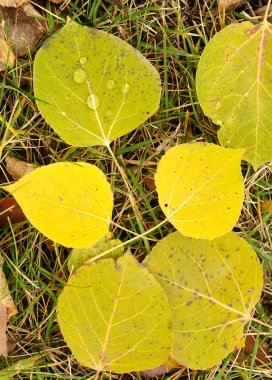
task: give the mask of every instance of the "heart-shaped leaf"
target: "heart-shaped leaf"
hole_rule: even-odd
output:
[[[159,103],[161,90],[159,76],[156,70],[145,57],[128,44],[120,39],[103,31],[79,25],[73,21],[69,20],[62,30],[47,41],[37,53],[34,65],[34,88],[39,110],[51,127],[68,143],[76,146],[99,145],[107,145],[115,139],[133,130],[142,123],[157,110]]]
[[[149,271],[153,273],[167,294],[173,318],[174,340],[171,356],[177,361],[191,368],[200,369],[207,369],[217,364],[233,350],[242,337],[245,324],[251,320],[251,314],[254,307],[260,298],[263,284],[263,278],[262,268],[255,253],[245,240],[233,233],[228,234],[212,241],[189,238],[183,236],[178,232],[169,235],[158,243],[144,261]]]
[[[171,148],[159,162],[155,180],[159,198],[159,204],[169,221],[184,235],[197,238],[212,239],[227,233],[232,229],[237,221],[242,207],[243,197],[243,178],[241,172],[240,163],[243,150],[226,149],[212,144],[195,143],[181,145]]]
[[[167,360],[170,353],[172,342],[172,328],[171,315],[165,293],[152,275],[127,252],[123,257],[119,258],[116,263],[113,259],[101,260],[91,264],[80,267],[76,273],[71,276],[58,301],[58,321],[63,335],[73,353],[80,364],[94,369],[98,371],[109,371],[120,373],[142,370],[160,365]]]
[[[72,163],[66,162],[48,165],[41,167],[29,173],[13,184],[3,187],[3,189],[10,192],[14,197],[21,207],[28,220],[40,231],[47,237],[56,242],[68,247],[83,247],[94,243],[108,232],[113,206],[113,196],[110,186],[101,170],[93,165],[83,162]]]
[[[272,59],[272,25],[266,21],[258,25],[247,22],[229,25],[213,37],[204,50],[199,62],[196,79],[197,93],[202,108],[205,114],[212,118],[213,122],[221,126],[218,135],[220,142],[223,146],[237,148],[246,148],[244,159],[252,163],[255,169],[262,164],[272,160],[272,127],[271,123],[272,111],[272,83],[271,79]]]

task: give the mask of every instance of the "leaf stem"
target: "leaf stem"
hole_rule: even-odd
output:
[[[137,220],[141,235],[138,236],[144,236],[145,230],[142,222],[142,218],[139,210],[134,196],[133,196],[131,187],[128,181],[127,176],[124,170],[119,163],[109,144],[106,145],[106,146],[122,178],[126,188],[128,196],[130,202]],[[151,252],[150,251],[150,247],[149,243],[147,239],[144,239],[144,242],[147,253]]]
[[[119,247],[123,247],[128,246],[134,243],[139,240],[144,238],[153,232],[167,223],[168,221],[169,220],[165,219],[164,220],[155,226],[148,230],[143,233],[139,234],[123,243],[116,246],[86,261],[85,264],[89,264],[101,258],[111,252],[119,248]]]
[[[97,380],[99,376],[100,372],[101,371],[96,371],[95,376],[94,374],[93,380]]]
[[[251,322],[255,322],[261,325],[270,329],[272,329],[272,325],[266,324],[268,323],[263,322],[260,320],[256,318],[252,317],[251,320]]]

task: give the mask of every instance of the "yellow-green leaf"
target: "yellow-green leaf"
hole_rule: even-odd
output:
[[[250,162],[256,170],[260,165],[272,160],[272,126],[270,121],[272,116],[272,83],[271,79],[272,61],[272,26],[267,22],[258,25],[247,22],[236,24],[231,24],[218,33],[210,41],[204,50],[199,62],[196,79],[198,99],[205,114],[212,118],[213,122],[221,126],[218,135],[220,142],[223,146],[237,148],[246,148],[244,159]]]
[[[116,259],[122,255],[124,250],[124,246],[119,246],[123,243],[118,239],[113,239],[113,233],[109,232],[104,236],[97,242],[89,247],[77,248],[72,249],[69,259],[68,264],[68,268],[70,272],[74,272],[87,261],[92,258],[106,251],[110,250],[110,252],[106,254],[102,258],[105,259],[110,257]]]
[[[183,237],[178,231],[169,235],[158,243],[144,261],[149,271],[153,273],[167,294],[173,318],[174,338],[173,346],[171,355],[173,359],[191,368],[200,369],[207,369],[217,364],[231,352],[242,339],[244,325],[252,319],[251,314],[261,295],[263,280],[262,268],[256,254],[246,241],[233,233],[229,234],[211,241]]]
[[[41,167],[29,173],[13,184],[3,187],[3,189],[11,193],[20,205],[29,221],[41,232],[46,236],[56,242],[68,247],[83,247],[94,243],[108,232],[113,206],[113,196],[110,186],[101,170],[93,165],[83,162],[72,163],[66,162],[47,165]]]
[[[237,221],[242,207],[243,197],[243,180],[240,167],[241,158],[243,153],[243,149],[226,149],[212,144],[194,143],[172,147],[159,162],[155,180],[159,198],[159,203],[168,220],[184,235],[197,238],[212,239],[231,231]]]
[[[120,373],[142,370],[155,367],[168,359],[172,344],[172,325],[170,311],[165,293],[153,276],[147,269],[137,262],[131,254],[127,253],[116,261],[112,259],[101,260],[91,264],[80,267],[76,273],[71,276],[58,301],[58,321],[65,340],[80,364],[94,369],[98,371],[109,371]]]
[[[131,131],[142,123],[158,109],[161,91],[159,75],[149,61],[140,53],[124,41],[106,32],[80,25],[69,19],[60,32],[51,37],[41,48],[37,53],[34,64],[34,87],[38,108],[45,119],[54,130],[68,143],[75,146],[100,145],[107,145],[115,139]]]

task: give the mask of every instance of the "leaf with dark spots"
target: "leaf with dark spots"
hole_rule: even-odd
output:
[[[113,205],[113,195],[109,184],[103,172],[95,166],[84,162],[60,162],[38,168],[25,175],[15,183],[1,187],[6,191],[10,192],[15,198],[22,208],[29,221],[41,232],[50,239],[68,247],[86,247],[96,242],[108,232]],[[99,187],[99,193],[93,190]],[[59,201],[60,196],[65,201]]]
[[[219,125],[218,137],[221,145],[230,148],[246,148],[244,159],[251,163],[255,170],[261,165],[272,160],[272,127],[271,123],[272,95],[271,69],[272,65],[272,25],[266,21],[256,25],[248,21],[229,25],[216,34],[208,43],[201,56],[198,66],[196,78],[196,85],[199,102],[205,114],[211,118],[215,124]]]
[[[158,109],[160,99],[161,89],[159,74],[147,59],[130,45],[113,35],[100,30],[80,25],[69,19],[60,32],[52,36],[41,48],[36,55],[34,65],[34,89],[38,107],[42,115],[54,130],[68,143],[75,146],[102,145],[107,145],[112,141],[136,128]]]
[[[131,254],[127,252],[115,262],[113,259],[106,259],[82,266],[70,277],[67,284],[59,298],[58,305],[58,321],[63,335],[71,350],[80,364],[94,369],[98,371],[109,371],[120,373],[143,370],[155,367],[166,361],[169,357],[172,344],[172,324],[170,311],[165,293],[152,274],[142,265],[137,262]]]
[[[228,149],[212,144],[195,143],[178,145],[167,151],[158,164],[155,180],[160,206],[169,221],[174,225],[176,229],[184,235],[196,238],[211,239],[221,236],[232,230],[239,217],[243,202],[243,179],[241,171],[241,160],[244,150],[240,149]],[[198,163],[202,157],[204,167]],[[183,160],[180,159],[182,153]]]
[[[189,238],[183,237],[178,231],[162,239],[152,250],[143,262],[160,283],[167,295],[173,319],[174,339],[171,355],[175,361],[196,369],[207,369],[217,364],[231,352],[243,335],[244,326],[252,319],[251,313],[261,295],[263,280],[262,268],[255,253],[246,241],[233,233],[225,235],[212,241]],[[203,254],[207,257],[205,262],[200,260]],[[240,247],[239,253],[234,249]],[[249,294],[248,288],[253,289]]]

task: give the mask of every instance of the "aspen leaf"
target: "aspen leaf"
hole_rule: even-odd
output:
[[[112,249],[116,246],[116,248],[105,255],[103,259],[111,257],[111,258],[116,259],[122,255],[124,250],[123,246],[119,247],[123,243],[118,239],[113,239],[113,233],[109,232],[104,236],[97,242],[89,247],[77,248],[72,249],[69,259],[68,264],[68,268],[70,272],[74,272],[88,260],[102,253]]]
[[[66,162],[48,165],[41,167],[27,174],[14,184],[3,187],[3,189],[11,193],[19,204],[27,218],[39,231],[52,240],[67,247],[83,247],[94,243],[107,233],[109,225],[111,221],[111,215],[113,207],[113,196],[110,187],[102,171],[93,165],[83,162],[72,163]]]
[[[272,128],[271,124],[272,92],[271,70],[272,66],[272,26],[267,22],[257,25],[249,22],[245,22],[237,24],[231,24],[215,35],[210,41],[204,50],[199,62],[196,79],[197,94],[204,113],[212,119],[214,123],[220,125],[218,136],[222,146],[235,148],[246,148],[244,159],[249,161],[256,170],[260,165],[272,160]]]
[[[158,243],[144,261],[149,271],[153,273],[167,294],[173,319],[174,339],[171,356],[175,360],[191,368],[200,369],[207,369],[217,364],[231,352],[242,337],[244,325],[251,320],[251,313],[261,295],[263,280],[262,268],[254,251],[245,240],[231,232],[224,236],[211,241],[190,238],[182,236],[178,231],[169,235]]]
[[[65,340],[80,364],[94,369],[98,371],[109,371],[120,373],[142,370],[154,367],[166,361],[169,356],[172,344],[172,327],[171,316],[166,296],[160,285],[144,266],[138,263],[130,253],[127,253],[116,261],[112,259],[99,260],[89,265],[81,266],[76,273],[71,276],[58,301],[58,322]]]
[[[34,66],[34,87],[38,108],[45,119],[54,130],[68,143],[75,146],[100,145],[107,145],[115,139],[133,130],[157,110],[159,103],[161,90],[159,75],[153,66],[139,52],[122,40],[100,30],[79,25],[69,19],[63,29],[47,41],[36,55]]]
[[[241,157],[243,153],[243,149],[229,150],[213,144],[195,143],[172,147],[159,162],[155,179],[155,183],[157,188],[160,206],[168,219],[182,234],[197,238],[212,239],[227,233],[232,230],[239,216],[242,207],[243,197],[243,180],[240,167]]]

